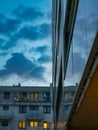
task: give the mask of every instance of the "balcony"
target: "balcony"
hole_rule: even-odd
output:
[[[26,114],[26,119],[29,120],[42,120],[43,118],[43,112],[41,111],[31,111]]]
[[[43,128],[41,127],[29,127],[26,129],[31,130],[43,130]]]
[[[6,120],[4,119],[8,120],[11,120],[12,118],[12,113],[9,111],[0,111],[0,120]],[[3,130],[4,130],[4,129],[3,128]]]
[[[0,127],[0,130],[13,130],[9,127]]]
[[[29,102],[27,103],[32,102],[47,103],[50,103],[52,101],[49,99],[44,99],[38,100],[40,99],[35,100],[31,100],[33,99],[27,97],[27,98],[14,97],[14,102]]]

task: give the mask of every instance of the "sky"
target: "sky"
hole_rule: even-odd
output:
[[[96,33],[98,30],[98,0],[81,0],[79,1],[79,5],[78,7],[76,19],[74,28],[72,41],[71,43],[70,52],[69,56],[67,69],[65,82],[65,86],[70,85],[75,85],[77,82],[79,85],[84,69],[87,62],[88,57],[90,53],[90,51],[92,47],[96,34]]]
[[[52,56],[51,47],[52,43],[51,34],[51,4],[51,0],[0,0],[0,86],[3,85],[16,85],[21,82],[21,85],[28,86],[49,86],[52,80]]]

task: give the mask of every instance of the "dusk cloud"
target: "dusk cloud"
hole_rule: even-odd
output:
[[[42,55],[39,59],[38,57],[38,61],[41,63],[46,63],[51,62],[51,56],[49,55]]]
[[[0,15],[0,33],[5,35],[9,35],[8,36],[12,34],[12,33],[16,31],[19,26],[20,22],[20,20],[11,18],[7,18],[1,14]]]
[[[75,52],[71,55],[70,55],[68,63],[67,74],[66,73],[66,78],[69,79],[73,78],[73,76],[78,75],[80,75],[83,71],[84,65],[85,67],[85,62],[86,62],[84,58],[82,57],[81,53]]]
[[[3,70],[0,70],[0,76],[2,79],[6,77],[11,76],[13,74],[17,75],[22,78],[26,79],[31,78],[39,79],[40,80],[44,78],[43,75],[45,71],[45,68],[36,64],[33,62],[29,60],[21,53],[13,53],[12,56],[13,57],[9,59],[6,63],[6,65],[5,65]]]
[[[0,49],[6,50],[12,47],[16,46],[18,40],[23,39],[31,40],[32,41],[41,40],[45,38],[49,37],[50,33],[51,35],[50,30],[49,32],[50,28],[50,24],[45,24],[47,23],[37,26],[29,26],[29,25],[24,27],[18,31],[10,37],[9,36],[9,40],[4,42],[6,43],[4,44],[3,45],[4,40],[1,39],[0,41],[1,43],[0,47],[2,48]],[[49,28],[49,31],[48,29]]]
[[[37,20],[39,18],[43,17],[44,15],[41,11],[37,9],[32,7],[33,8],[29,7],[27,7],[20,5],[22,6],[20,6],[16,9],[13,11],[13,15],[17,16],[15,17],[23,21],[30,21]]]
[[[48,48],[48,46],[44,45],[43,46],[39,46],[35,48],[32,48],[28,51],[31,52],[37,52],[42,54],[46,52],[47,52]]]
[[[40,25],[40,31],[41,37],[43,37],[44,38],[49,36],[50,34],[51,36],[51,24],[43,23],[44,24]]]
[[[27,84],[31,83],[32,85],[35,84],[39,84],[41,83],[45,85],[46,84],[51,82],[51,76],[47,78],[47,73],[51,73],[51,67],[47,69],[49,65],[50,67],[51,61],[51,27],[51,17],[49,12],[51,11],[51,1],[42,0],[40,4],[40,0],[36,1],[36,0],[32,1],[32,0],[28,2],[28,0],[22,1],[18,0],[15,1],[10,4],[8,3],[12,1],[8,1],[6,5],[4,2],[1,2],[0,15],[0,57],[1,61],[0,66],[0,83],[4,85],[8,84],[9,86],[13,82],[19,82],[27,85]],[[37,82],[39,80],[42,82]],[[47,5],[49,6],[47,9]],[[33,79],[33,84],[32,82]]]

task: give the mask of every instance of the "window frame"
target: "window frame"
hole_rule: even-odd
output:
[[[26,113],[27,111],[27,106],[25,105],[20,105],[19,108],[19,113]]]
[[[2,126],[5,127],[9,126],[8,125],[8,121],[7,120],[3,120],[2,122]]]
[[[10,92],[4,92],[4,99],[6,100],[10,99]]]
[[[3,110],[5,111],[9,110],[9,106],[7,105],[3,105]]]
[[[43,113],[50,113],[51,111],[50,106],[43,106]]]

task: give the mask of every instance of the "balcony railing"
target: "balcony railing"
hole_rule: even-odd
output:
[[[36,120],[34,119],[38,120],[42,120],[43,118],[43,112],[41,111],[29,111],[26,115],[26,119],[29,120]]]
[[[13,130],[9,127],[2,127],[4,126],[0,127],[0,130]]]
[[[27,130],[43,130],[43,127],[28,127]],[[49,129],[48,128],[48,130],[49,130]]]
[[[26,98],[14,97],[14,101],[17,102],[38,102],[42,103],[47,102],[51,102],[51,100],[49,99],[42,99],[38,100],[40,99],[35,99],[35,100],[31,98]]]
[[[8,111],[6,111],[6,112],[1,110],[0,113],[0,120],[4,120],[2,119],[7,120],[11,120],[12,118],[12,112]]]

